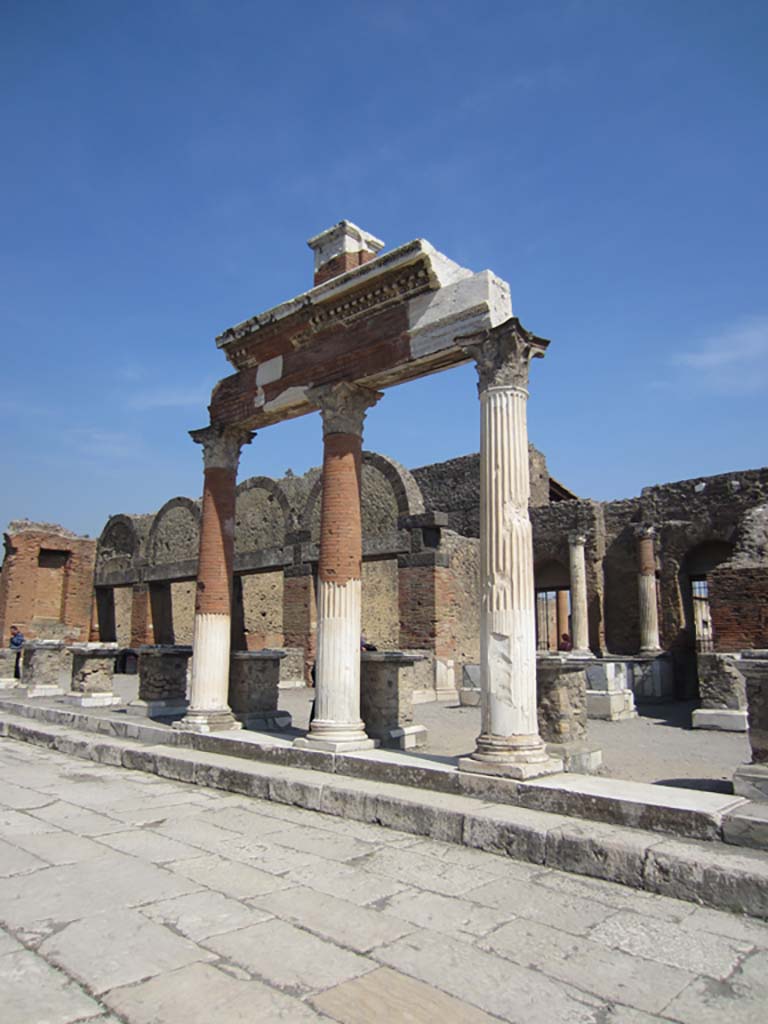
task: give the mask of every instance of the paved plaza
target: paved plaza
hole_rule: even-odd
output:
[[[520,1021],[529,1024],[647,1024],[660,1019],[697,1024],[764,1024],[768,1002],[768,924],[607,883],[285,805],[240,797],[67,757],[4,738],[0,742],[0,976],[3,1024],[186,1024],[326,1020],[343,1024]]]

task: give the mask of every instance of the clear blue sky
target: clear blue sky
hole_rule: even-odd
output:
[[[529,438],[547,454],[551,472],[579,494],[602,499],[634,495],[647,484],[766,464],[766,393],[768,389],[767,197],[768,7],[764,0],[541,0],[414,2],[260,3],[241,0],[0,0],[0,334],[3,350],[0,422],[5,451],[0,498],[0,529],[12,518],[48,519],[96,536],[110,513],[153,511],[174,494],[199,495],[203,461],[186,430],[205,425],[211,385],[230,370],[213,341],[219,331],[310,287],[313,261],[305,239],[347,217],[394,246],[420,236],[473,271],[489,268],[511,283],[514,312],[530,330],[553,340],[547,358],[532,367]],[[474,370],[464,367],[388,392],[367,420],[365,444],[413,467],[478,449],[478,417]],[[322,458],[318,415],[263,430],[243,456],[240,476],[302,471]]]

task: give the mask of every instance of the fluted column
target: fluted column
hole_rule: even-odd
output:
[[[654,542],[655,530],[648,526],[637,527],[635,535],[637,543],[640,645],[640,654],[658,654],[660,650],[656,569]]]
[[[478,369],[481,422],[480,546],[481,550],[481,656],[480,660],[482,728],[474,754],[459,760],[459,768],[466,771],[525,778],[561,769],[561,764],[549,758],[537,727],[535,603],[532,538],[528,507],[530,490],[526,415],[528,368],[531,357],[542,356],[548,343],[529,334],[514,319],[476,339],[469,339],[461,346],[475,359]]]
[[[335,751],[369,748],[376,744],[367,737],[360,715],[360,670],[362,539],[360,503],[363,422],[366,410],[380,398],[380,393],[353,384],[341,383],[314,388],[308,395],[321,411],[323,421],[324,447],[320,551],[318,574],[318,610],[315,712],[307,736],[296,741],[296,745]]]
[[[184,718],[173,726],[186,731],[207,732],[241,728],[228,706],[229,667],[230,659],[236,480],[241,446],[252,441],[253,433],[242,429],[225,429],[213,426],[190,432],[193,440],[203,446],[204,479],[193,641],[193,661],[189,708]]]
[[[571,603],[572,656],[590,656],[588,629],[588,610],[585,553],[586,536],[577,532],[569,535],[569,560]]]

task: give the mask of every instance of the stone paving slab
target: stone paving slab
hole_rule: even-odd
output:
[[[65,816],[53,835],[15,832],[5,844],[73,840],[85,845],[80,863],[42,864],[0,880],[0,1019],[3,1024],[177,1024],[328,1021],[340,1024],[488,1024],[492,1021],[557,1024],[705,1024],[709,1021],[763,1024],[768,997],[768,924],[536,864],[290,806],[165,782],[182,805],[190,793],[211,798],[185,805],[190,814],[167,820],[162,806],[141,827],[83,837],[77,835],[78,814]],[[0,739],[0,776],[34,796],[38,757],[44,786],[50,786],[51,772],[70,781],[66,802],[76,809],[79,786],[90,801],[91,780],[72,770],[79,762],[49,750]],[[99,768],[119,807],[132,800],[144,777],[117,768]],[[196,827],[210,848],[187,860],[166,862],[167,842],[191,845]],[[300,842],[309,860],[278,875],[281,857],[292,858]],[[255,855],[252,865],[239,859],[247,848]],[[184,829],[183,837],[165,834],[168,826]],[[32,819],[34,800],[18,813]],[[99,813],[111,818],[115,808],[105,803]],[[260,867],[261,850],[273,871]],[[263,816],[265,831],[253,824]]]

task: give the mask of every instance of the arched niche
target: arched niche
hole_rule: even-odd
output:
[[[177,497],[168,501],[156,514],[150,530],[148,542],[148,560],[150,565],[156,566],[188,561],[196,559],[198,555],[200,523],[200,509],[198,503],[186,497]]]
[[[393,538],[398,532],[398,517],[424,513],[424,503],[421,491],[415,479],[409,471],[395,460],[379,453],[364,451],[362,455],[361,509],[364,548],[367,542],[388,537]],[[320,531],[322,476],[312,485],[301,519],[301,528],[309,531],[312,542],[319,543]]]
[[[106,524],[97,542],[96,562],[97,572],[112,571],[123,571],[131,569],[139,552],[140,540],[135,524],[130,516],[121,514],[110,517]]]
[[[235,551],[241,553],[285,546],[287,533],[292,527],[292,515],[288,498],[280,486],[274,481],[266,477],[252,477],[238,486],[236,496]]]

